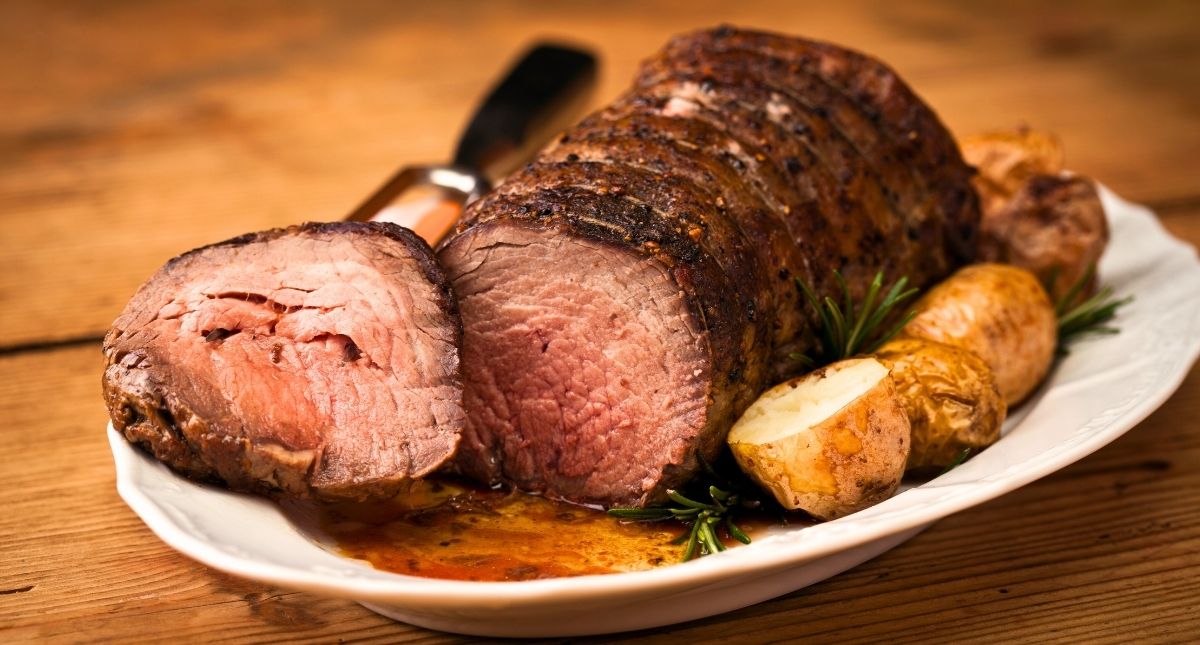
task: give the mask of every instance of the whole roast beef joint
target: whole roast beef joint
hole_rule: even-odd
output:
[[[630,90],[559,137],[531,163],[467,208],[454,231],[433,252],[406,230],[388,225],[310,225],[250,235],[185,254],[167,264],[133,298],[106,339],[105,395],[116,428],[172,467],[192,477],[218,480],[236,489],[328,498],[368,498],[395,494],[415,478],[450,470],[477,480],[603,507],[654,505],[717,457],[732,423],[767,386],[800,370],[794,355],[813,347],[815,315],[804,307],[797,279],[824,295],[837,295],[836,269],[859,299],[876,273],[926,287],[973,258],[980,215],[969,168],[940,120],[889,67],[868,56],[826,43],[724,27],[678,36],[642,65]]]
[[[957,145],[933,112],[888,68],[874,59],[833,45],[725,27],[680,36],[643,64],[633,89],[562,136],[535,160],[471,207],[437,253],[459,300],[464,326],[462,354],[466,421],[456,467],[484,482],[502,482],[567,500],[611,506],[653,504],[694,476],[703,460],[714,460],[732,423],[768,384],[799,369],[787,356],[808,348],[815,338],[808,314],[800,303],[796,278],[823,294],[837,294],[834,271],[839,269],[858,298],[879,270],[891,281],[906,275],[915,287],[930,284],[972,257],[980,211]]]

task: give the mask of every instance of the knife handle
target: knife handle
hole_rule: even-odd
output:
[[[504,174],[508,168],[499,166],[527,148],[542,143],[535,137],[551,135],[547,129],[567,126],[554,116],[574,117],[574,114],[564,115],[565,107],[573,103],[582,103],[594,84],[597,66],[595,57],[589,52],[568,46],[539,42],[527,51],[492,90],[477,109],[460,138],[452,165],[472,169],[481,174],[494,177]]]

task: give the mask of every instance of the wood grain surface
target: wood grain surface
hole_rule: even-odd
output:
[[[460,2],[4,2],[0,5],[0,389],[0,641],[179,640],[458,642],[468,639],[393,623],[351,603],[241,581],[198,565],[161,544],[116,496],[99,391],[99,338],[138,284],[171,255],[238,233],[310,219],[336,219],[402,164],[445,160],[468,113],[510,57],[535,38],[550,37],[592,46],[603,58],[595,106],[611,98],[628,82],[636,63],[676,31],[726,21],[825,38],[877,54],[898,69],[958,134],[1025,123],[1060,134],[1071,167],[1156,210],[1171,233],[1198,245],[1200,237],[1200,6],[1193,2],[1124,3],[944,2]],[[891,553],[823,583],[744,610],[696,622],[623,636],[651,642],[784,641],[1186,641],[1200,637],[1200,373],[1194,370],[1176,395],[1130,434],[1069,468],[978,508],[948,518]]]

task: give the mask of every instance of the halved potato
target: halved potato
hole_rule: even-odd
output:
[[[891,378],[904,405],[911,429],[911,450],[908,460],[908,469],[950,466],[967,447],[976,450],[986,447],[998,440],[1007,408],[997,386],[993,372],[983,360],[971,352],[949,345],[919,338],[902,338],[891,341],[878,350],[876,357],[891,370]]]
[[[734,425],[726,440],[741,468],[787,508],[803,510],[820,519],[833,519],[856,511],[891,497],[901,481],[910,448],[908,420],[886,366],[874,358],[844,360],[776,386],[759,397]]]
[[[1016,405],[1038,386],[1047,373],[1054,356],[1057,339],[1057,320],[1053,305],[1039,280],[1028,270],[1001,264],[979,264],[966,266],[926,293],[915,305],[916,316],[902,330],[903,336],[923,338],[959,347],[976,354],[992,369],[1002,396],[1009,407]]]

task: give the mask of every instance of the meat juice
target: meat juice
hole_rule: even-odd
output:
[[[284,511],[300,529],[336,554],[368,562],[379,570],[424,577],[477,581],[513,581],[647,570],[680,561],[684,546],[673,541],[686,529],[677,522],[634,522],[615,519],[603,511],[523,493],[475,488],[455,482],[431,482],[386,502],[320,504],[283,501]],[[766,517],[749,517],[738,524],[753,536],[770,524]],[[727,538],[726,545],[739,544]]]

